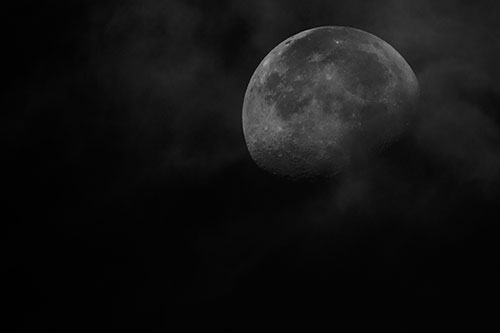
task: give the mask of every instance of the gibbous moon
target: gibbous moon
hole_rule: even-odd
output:
[[[419,92],[418,81],[412,69],[400,54],[386,42],[371,34],[357,29],[345,27],[320,27],[305,31],[287,39],[274,48],[261,62],[252,76],[245,95],[242,118],[244,135],[251,157],[262,168],[278,175],[295,178],[335,175],[356,160],[386,147],[405,131],[417,103]]]

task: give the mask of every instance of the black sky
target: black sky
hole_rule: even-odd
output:
[[[282,0],[188,1],[52,1],[6,5],[2,14],[4,88],[2,92],[2,189],[5,194],[2,223],[2,302],[6,309],[6,322],[21,332],[45,331],[58,332],[162,332],[219,327],[235,333],[254,326],[262,332],[264,318],[275,319],[282,328],[326,322],[331,330],[381,328],[403,332],[466,330],[476,332],[493,332],[495,305],[498,301],[500,146],[500,3],[496,1],[395,1],[286,1]],[[408,135],[383,154],[328,181],[295,183],[273,177],[258,169],[247,152],[241,126],[243,96],[250,77],[262,58],[281,41],[303,30],[324,25],[346,25],[371,32],[394,46],[415,70],[422,90],[418,115]]]

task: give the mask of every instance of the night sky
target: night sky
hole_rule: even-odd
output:
[[[500,143],[500,1],[416,1],[238,0],[230,1],[174,0],[112,1],[49,1],[5,5],[2,10],[3,88],[1,94],[2,176],[1,286],[2,326],[15,326],[7,332],[177,332],[216,329],[232,332],[286,331],[299,325],[306,332],[319,332],[311,326],[325,324],[325,331],[372,331],[378,328],[400,332],[458,331],[493,332],[499,297]],[[421,96],[417,116],[407,135],[383,153],[328,180],[295,182],[275,177],[258,168],[249,155],[242,133],[241,114],[246,87],[259,62],[280,42],[301,31],[323,25],[350,26],[373,33],[395,47],[413,68],[420,82]]]

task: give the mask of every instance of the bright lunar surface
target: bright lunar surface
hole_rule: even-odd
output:
[[[378,37],[363,31],[346,27],[320,27],[302,32],[282,42],[265,57],[253,74],[245,95],[242,118],[244,135],[251,157],[261,167],[275,174],[293,178],[334,175],[351,164],[353,160],[380,150],[392,142],[404,132],[415,108],[419,93],[418,81],[410,66],[396,50]]]

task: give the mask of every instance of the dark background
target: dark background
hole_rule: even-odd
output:
[[[278,323],[276,331],[297,325],[327,323],[327,330],[390,329],[401,332],[454,331],[493,332],[498,294],[500,143],[500,6],[498,1],[358,1],[271,1],[267,0],[207,1],[73,1],[10,4],[2,8],[3,81],[6,87],[2,91],[2,185],[1,274],[3,278],[0,301],[5,308],[2,326],[14,325],[18,331],[85,332],[158,332],[223,327],[235,333],[255,326],[254,331],[265,331],[264,317]],[[408,135],[367,165],[358,165],[330,180],[300,183],[278,179],[259,169],[250,159],[242,134],[241,111],[246,85],[259,62],[278,43],[301,30],[324,25],[344,25],[366,30],[389,42],[406,58],[418,76],[422,92],[418,116]]]

